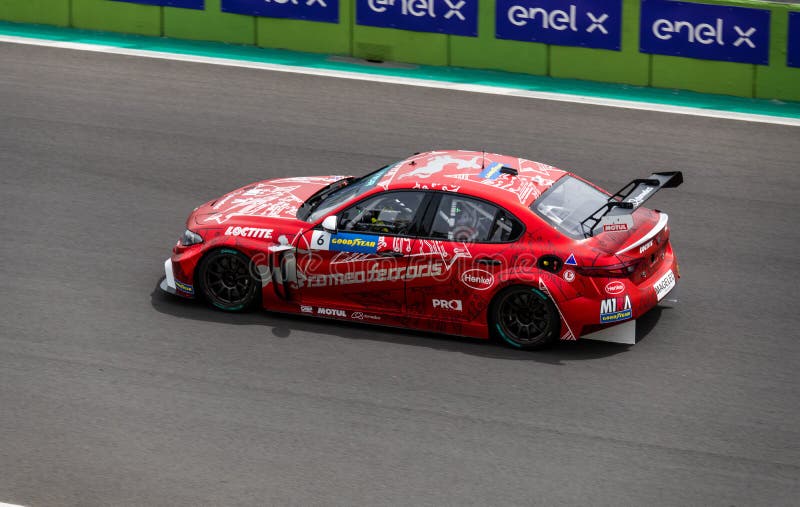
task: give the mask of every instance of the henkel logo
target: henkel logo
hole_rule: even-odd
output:
[[[610,295],[616,295],[621,293],[625,290],[625,286],[623,282],[619,281],[615,281],[608,283],[605,287],[605,292]]]
[[[471,288],[477,290],[486,290],[493,286],[495,281],[493,273],[480,269],[470,269],[461,274],[461,279],[462,283]]]
[[[433,308],[438,308],[455,311],[462,311],[462,302],[463,301],[459,300],[432,299]]]
[[[642,0],[640,27],[640,52],[680,56],[694,58],[768,65],[770,12],[768,10],[673,1],[669,0]]]
[[[340,317],[346,317],[347,315],[346,311],[339,309],[321,308],[317,308],[317,315],[331,316]]]
[[[456,35],[477,36],[477,12],[478,0],[356,0],[356,24],[363,25],[403,29],[418,31],[443,33]]]
[[[496,0],[496,35],[498,39],[506,39],[528,41],[559,45],[589,47],[616,50],[620,50],[622,0],[574,0],[567,2],[563,0]]]

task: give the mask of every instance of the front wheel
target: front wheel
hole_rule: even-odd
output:
[[[202,260],[197,270],[202,292],[208,301],[216,307],[225,311],[240,311],[250,309],[257,299],[260,283],[251,270],[250,259],[242,253],[236,250],[224,248],[209,253]]]
[[[532,287],[524,286],[515,286],[503,290],[494,300],[490,310],[490,325],[495,336],[514,348],[534,350],[543,348],[553,343],[557,337],[560,327],[560,320],[558,312],[553,302],[542,292]]]

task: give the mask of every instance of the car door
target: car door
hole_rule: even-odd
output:
[[[371,195],[337,213],[337,228],[335,232],[326,231],[320,226],[305,233],[300,245],[308,245],[308,249],[297,253],[297,295],[303,311],[344,318],[348,311],[399,314],[405,312],[405,279],[412,236],[417,228],[421,209],[429,199],[424,192],[417,191],[389,191]]]
[[[409,317],[428,319],[441,322],[468,321],[485,312],[491,295],[501,281],[501,275],[512,266],[524,261],[525,253],[516,242],[524,230],[522,223],[509,212],[488,201],[454,193],[441,193],[431,202],[421,235],[412,242],[406,281],[406,304]]]

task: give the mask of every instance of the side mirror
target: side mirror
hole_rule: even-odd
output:
[[[332,215],[327,217],[326,217],[322,223],[322,228],[327,232],[332,234],[337,232],[337,224],[338,220],[336,215]]]

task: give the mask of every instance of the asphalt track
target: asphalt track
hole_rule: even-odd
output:
[[[791,127],[399,86],[0,43],[0,305],[0,502],[42,506],[173,505],[792,505],[800,498],[798,287],[800,129]],[[183,228],[184,217],[197,204],[253,180],[287,174],[361,173],[419,150],[455,147],[510,153],[571,169],[610,188],[653,170],[683,169],[686,182],[680,189],[662,191],[650,203],[669,212],[681,269],[678,305],[653,311],[641,324],[633,347],[584,341],[539,353],[522,353],[481,342],[269,314],[227,315],[156,292],[164,258]]]

